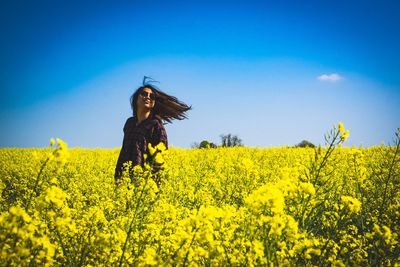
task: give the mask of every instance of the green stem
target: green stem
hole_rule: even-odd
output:
[[[391,180],[391,176],[396,159],[399,150],[400,144],[400,139],[397,140],[396,149],[390,165],[389,171],[385,184],[383,198],[379,211],[379,220],[383,219],[382,218],[383,210],[387,197],[387,192],[390,180]]]
[[[189,254],[189,250],[193,243],[195,239],[197,232],[199,229],[200,228],[196,228],[190,243],[187,251],[185,255],[185,258],[183,263],[182,266],[186,266],[186,265],[188,258]]]
[[[136,219],[137,212],[142,196],[147,184],[149,178],[147,177],[146,181],[140,193],[134,212],[132,219],[129,225],[127,236],[123,247],[121,256],[119,262],[119,266],[121,267],[126,249],[130,236],[134,229],[134,223]]]
[[[33,195],[36,191],[40,180],[40,176],[41,176],[44,169],[50,159],[50,157],[48,157],[42,165],[37,177],[36,178],[36,179],[34,187],[31,192],[28,198],[28,200],[25,208],[26,212],[28,212],[31,202]]]
[[[329,157],[332,153],[334,149],[336,144],[335,143],[340,133],[337,131],[334,136],[333,140],[330,143],[328,149],[325,154],[321,163],[316,171],[316,174],[314,180],[314,184],[316,183],[320,175],[320,173],[323,168],[326,164]],[[316,154],[316,162],[318,158],[318,157]],[[314,171],[314,165],[313,163],[313,167],[312,171]]]
[[[93,222],[90,225],[90,227],[88,233],[88,242],[85,242],[81,250],[80,260],[79,261],[78,266],[83,266],[86,256],[90,253],[90,249],[87,249],[88,245],[89,242],[90,244],[91,235],[93,228],[94,223],[93,219],[95,216],[95,212],[91,217],[91,219],[89,219]]]

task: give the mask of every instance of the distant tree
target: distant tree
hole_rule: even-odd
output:
[[[219,147],[215,144],[211,142],[210,144],[210,148],[216,148]]]
[[[217,144],[216,146],[214,143],[206,141],[208,140],[203,140],[198,146],[198,148],[217,148]]]
[[[204,140],[200,143],[199,148],[209,148],[210,147],[210,143],[206,140]]]
[[[304,140],[302,141],[296,145],[294,146],[297,147],[310,147],[312,148],[316,146],[312,143],[306,140]]]
[[[234,135],[228,134],[226,135],[221,135],[221,142],[223,147],[230,147],[243,146],[242,141],[237,135]]]

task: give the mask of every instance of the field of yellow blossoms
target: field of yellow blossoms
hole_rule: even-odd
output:
[[[145,168],[135,167],[133,179],[127,171],[122,181],[116,185],[113,173],[120,149],[69,149],[61,139],[51,140],[51,147],[26,149],[6,148],[0,149],[0,266],[242,266],[400,266],[400,150],[400,131],[396,131],[393,145],[367,148],[344,148],[340,146],[350,134],[340,122],[326,136],[326,146],[318,148],[247,148],[185,149],[171,148],[165,151],[162,145],[152,149]],[[163,169],[155,174],[151,170],[153,164],[163,165]]]

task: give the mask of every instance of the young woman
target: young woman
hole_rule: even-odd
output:
[[[170,123],[174,119],[181,120],[187,118],[185,113],[192,108],[174,97],[169,95],[156,88],[151,82],[148,77],[144,77],[143,81],[143,85],[138,88],[130,98],[131,107],[133,112],[133,117],[128,118],[123,128],[124,134],[123,142],[115,170],[115,179],[117,180],[121,177],[124,170],[124,163],[131,161],[130,175],[133,166],[139,165],[144,166],[145,156],[148,153],[148,143],[154,147],[162,141],[167,149],[168,147],[167,135],[163,123],[166,122]]]

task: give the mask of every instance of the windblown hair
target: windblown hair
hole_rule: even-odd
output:
[[[131,97],[130,102],[134,117],[137,112],[137,106],[136,108],[137,99],[141,91],[145,88],[151,89],[155,96],[155,105],[152,111],[152,115],[156,115],[166,122],[170,123],[174,119],[182,120],[187,118],[186,113],[192,107],[180,101],[175,97],[167,94],[163,92],[151,83],[156,81],[152,80],[148,81],[149,77],[145,76],[143,80],[143,85],[138,88]]]

